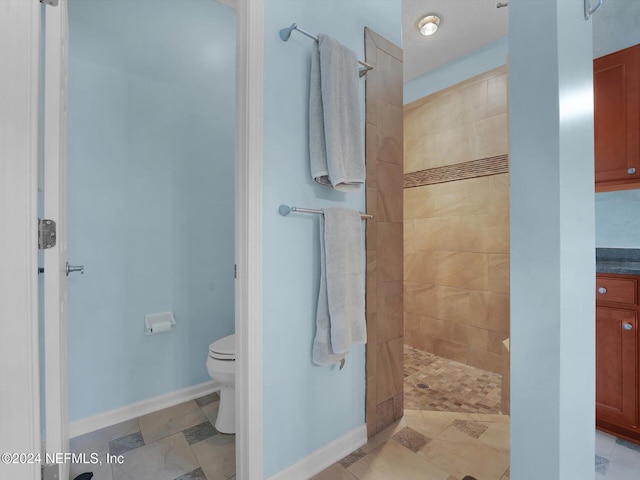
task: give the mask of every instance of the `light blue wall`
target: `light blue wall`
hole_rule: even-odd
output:
[[[505,64],[507,59],[508,51],[508,37],[505,36],[471,52],[445,65],[406,82],[404,86],[404,103],[407,104],[421,98]]]
[[[69,262],[85,265],[85,274],[69,276],[69,386],[70,418],[76,420],[209,380],[205,365],[208,343],[234,331],[234,87],[235,42],[235,12],[213,1],[191,0],[156,2],[142,0],[115,2],[70,0],[69,141]],[[144,314],[173,310],[177,324],[172,333],[144,336]]]
[[[640,248],[640,189],[601,193],[596,194],[595,210],[596,214],[596,246],[610,248]]]
[[[640,3],[636,0],[605,0],[600,10],[593,17],[593,34],[594,58],[596,58],[640,43]]]
[[[640,248],[640,222],[638,213],[640,205],[640,189],[596,194],[596,247]],[[594,56],[599,57],[640,43],[640,2],[625,0],[606,0],[599,12],[593,17],[594,39]]]
[[[311,32],[329,34],[357,52],[364,59],[364,27],[368,26],[395,43],[400,44],[401,5],[399,0],[266,0],[265,25],[264,201],[263,287],[264,375],[264,444],[265,476],[273,474],[364,423],[365,395],[364,346],[354,346],[343,369],[313,366],[311,359],[319,276],[318,217],[298,213],[283,218],[277,211],[280,204],[314,208],[338,206],[364,210],[364,192],[347,194],[316,185],[310,178],[307,125],[309,64],[313,43],[306,37],[294,32],[287,44],[279,39],[278,30],[295,22]],[[361,82],[362,102],[364,108],[364,78]]]

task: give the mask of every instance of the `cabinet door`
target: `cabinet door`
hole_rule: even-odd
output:
[[[626,180],[631,182],[640,181],[640,87],[639,82],[640,44],[594,60],[594,111],[595,183]]]
[[[636,311],[597,307],[596,312],[596,415],[597,419],[602,420],[623,426],[638,426],[637,389],[637,355],[638,351],[637,340],[637,315]]]

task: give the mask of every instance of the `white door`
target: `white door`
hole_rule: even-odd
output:
[[[67,209],[66,169],[67,161],[67,111],[68,21],[66,0],[60,0],[57,7],[45,6],[46,32],[44,78],[44,217],[57,222],[57,246],[44,250],[44,329],[46,446],[47,453],[68,452],[67,349]],[[68,465],[60,464],[60,479],[68,478]]]

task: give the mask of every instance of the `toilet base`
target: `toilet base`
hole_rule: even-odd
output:
[[[216,430],[225,434],[235,434],[235,385],[223,386],[220,391],[220,396],[219,409],[216,420],[215,425]]]

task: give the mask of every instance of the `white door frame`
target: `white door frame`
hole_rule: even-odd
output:
[[[20,0],[7,0],[0,2],[0,226],[0,254],[2,258],[0,270],[0,369],[2,377],[0,384],[0,423],[2,430],[0,437],[0,453],[40,453],[40,414],[37,259],[37,192],[39,133],[40,33],[40,3]],[[8,465],[0,461],[0,477],[33,480],[40,479],[40,467],[38,463]]]
[[[4,328],[0,343],[0,366],[3,372],[0,419],[3,429],[0,446],[3,452],[17,451],[38,453],[40,449],[40,428],[37,257],[36,234],[39,131],[38,116],[39,105],[41,4],[36,0],[4,0],[0,6],[0,109],[0,206],[2,267],[0,271],[0,319]],[[262,323],[262,168],[264,47],[264,0],[237,2],[236,185],[236,253],[237,275],[236,288],[237,388],[237,479],[242,480],[263,479]],[[39,464],[5,465],[0,463],[1,477],[35,480],[40,476]]]
[[[44,217],[57,221],[57,245],[53,248],[44,250],[44,307],[44,343],[45,385],[46,453],[52,454],[69,451],[68,382],[68,368],[67,283],[66,272],[67,248],[67,167],[68,41],[68,17],[66,0],[60,0],[58,7],[45,7],[45,22],[44,83],[43,87],[44,101],[43,121],[44,135]],[[61,463],[52,466],[62,479],[69,476],[69,463]]]
[[[256,480],[264,478],[263,461],[262,340],[262,272],[263,134],[264,45],[264,0],[237,1],[236,40],[236,195],[235,232],[237,276],[235,292],[236,354],[236,405],[238,414],[236,418],[236,461],[238,480]]]

